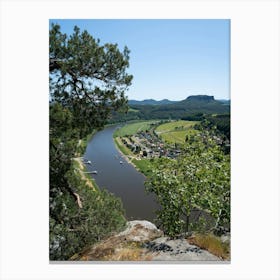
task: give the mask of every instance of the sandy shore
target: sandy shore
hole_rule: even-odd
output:
[[[93,182],[94,179],[93,178],[91,179],[87,178],[84,172],[85,171],[85,167],[83,163],[81,158],[74,158],[72,159],[79,163],[79,169],[76,169],[79,173],[82,180],[85,181],[87,186],[95,190],[95,188]]]

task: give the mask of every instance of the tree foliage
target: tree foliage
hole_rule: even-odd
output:
[[[230,114],[219,114],[221,115],[217,115],[211,116],[212,115],[206,116],[205,120],[207,120],[212,127],[215,126],[219,132],[224,134],[227,138],[228,139],[230,139]]]
[[[126,109],[127,99],[124,95],[132,80],[132,76],[126,73],[129,63],[129,51],[126,46],[122,53],[116,44],[108,44],[102,45],[86,31],[81,32],[77,26],[70,36],[61,32],[59,25],[52,25],[49,33],[50,109],[49,127],[50,133],[49,146],[50,160],[50,260],[65,260],[89,242],[94,242],[110,232],[124,226],[124,212],[120,201],[107,192],[89,189],[80,177],[74,163],[73,159],[84,152],[80,140],[96,129],[100,129],[106,122],[111,113],[116,110]]]
[[[68,36],[60,31],[60,25],[52,25],[50,32],[49,62],[50,76],[50,98],[52,102],[57,102],[70,109],[73,115],[75,125],[79,127],[80,133],[87,134],[94,128],[103,126],[108,117],[110,112],[119,109],[127,103],[125,93],[132,80],[132,76],[125,72],[129,66],[129,51],[126,46],[122,53],[118,48],[117,44],[110,44],[100,45],[100,41],[95,39],[86,31],[80,32],[79,28],[75,27],[72,35]]]
[[[61,188],[52,186],[52,194],[50,197],[50,260],[66,260],[87,245],[95,243],[109,234],[113,231],[121,229],[125,225],[124,212],[121,201],[105,190],[100,191],[90,189],[86,184],[78,175],[74,164],[65,175],[67,184],[72,186],[72,192],[65,191]],[[78,195],[81,205],[77,204],[77,198],[73,194]]]
[[[192,226],[199,226],[191,224],[190,216],[193,210],[200,210],[209,214],[215,221],[214,227],[225,226],[229,226],[230,220],[230,159],[229,155],[225,155],[209,131],[201,131],[191,137],[181,149],[181,156],[174,160],[162,158],[155,162],[153,169],[153,173],[148,180],[146,187],[148,191],[155,193],[161,208],[158,212],[158,221],[163,230],[168,234],[172,236],[189,231]]]

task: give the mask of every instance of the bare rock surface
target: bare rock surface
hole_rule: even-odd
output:
[[[145,243],[144,246],[153,252],[152,260],[157,261],[220,261],[222,260],[207,251],[200,248],[194,245],[191,245],[187,240],[183,238],[179,239],[171,239],[167,237],[163,237],[155,239],[151,242]]]
[[[157,237],[163,236],[163,232],[158,229],[157,228],[154,224],[148,221],[144,220],[135,220],[133,221],[129,221],[127,224],[127,228],[122,232],[117,235],[118,236],[123,236],[125,237],[127,241],[136,241],[141,242],[155,239]]]
[[[175,261],[222,261],[221,259],[205,250],[191,244],[184,238],[176,239],[172,239],[164,235],[162,231],[158,229],[155,225],[148,221],[142,221],[136,220],[134,221],[129,221],[125,230],[91,246],[87,247],[86,249],[72,257],[71,260],[86,261],[166,261],[170,262]]]

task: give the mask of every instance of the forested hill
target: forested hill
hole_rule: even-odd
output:
[[[185,118],[191,115],[198,114],[226,114],[230,112],[230,103],[226,104],[225,102],[217,100],[212,96],[204,95],[193,95],[195,96],[190,96],[185,99],[181,101],[170,101],[166,99],[165,100],[157,101],[151,99],[149,100],[138,101],[138,103],[134,101],[128,101],[129,106],[130,108],[127,114],[123,114],[117,113],[113,114],[111,122],[115,122],[131,120],[140,119],[178,119]]]
[[[141,101],[137,100],[128,100],[128,104],[131,105],[163,105],[176,103],[179,101],[172,101],[167,99],[159,100],[159,101],[152,99],[146,99]]]

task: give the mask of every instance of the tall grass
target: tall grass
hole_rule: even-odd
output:
[[[212,234],[195,234],[195,235],[188,238],[189,243],[197,246],[208,251],[213,254],[221,258],[221,259],[228,260],[230,259],[230,242],[227,242],[223,243],[220,238],[217,237]]]

